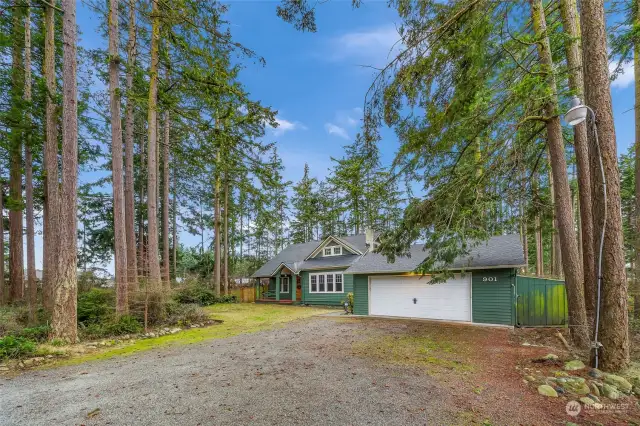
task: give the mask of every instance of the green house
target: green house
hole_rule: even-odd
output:
[[[329,236],[323,240],[291,245],[261,267],[253,276],[270,281],[258,302],[297,303],[312,305],[342,305],[351,291],[354,295],[354,314],[363,315],[414,318],[491,324],[514,325],[516,321],[516,272],[524,263],[523,249],[518,235],[497,236],[476,245],[468,254],[457,259],[448,268],[454,274],[447,282],[431,284],[429,276],[413,273],[427,256],[422,244],[411,246],[410,256],[397,258],[392,264],[384,256],[374,252],[375,238],[364,234],[347,237]]]

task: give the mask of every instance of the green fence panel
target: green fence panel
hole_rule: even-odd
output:
[[[517,276],[516,285],[517,298],[516,309],[516,325],[521,326],[565,326],[568,322],[568,312],[565,285],[563,281],[533,277]]]

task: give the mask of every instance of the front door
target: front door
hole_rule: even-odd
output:
[[[301,278],[302,277],[298,276],[296,278],[296,300],[301,301],[302,297],[302,293]]]

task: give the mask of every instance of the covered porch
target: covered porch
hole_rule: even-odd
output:
[[[292,265],[288,265],[283,263],[277,268],[269,279],[269,284],[261,287],[255,303],[267,303],[290,304],[300,303],[302,298],[301,283],[301,278]]]

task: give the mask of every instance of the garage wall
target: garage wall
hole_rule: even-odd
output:
[[[472,321],[476,323],[498,324],[511,325],[515,325],[514,292],[516,269],[494,269],[492,270],[481,270],[472,272]]]
[[[302,277],[302,300],[305,304],[330,306],[331,305],[342,305],[342,302],[346,300],[348,292],[353,292],[353,275],[343,274],[343,281],[344,293],[309,293],[309,271],[304,271],[301,273]],[[328,271],[340,272],[340,270],[329,270],[316,271],[319,272],[330,272]]]
[[[368,306],[369,302],[368,297],[369,297],[368,286],[368,275],[351,275],[353,281],[354,303],[354,314],[359,315],[369,315],[369,310]]]

